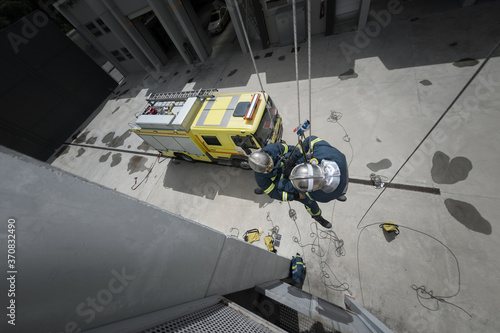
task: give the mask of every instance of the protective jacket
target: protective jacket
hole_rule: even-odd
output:
[[[337,188],[333,192],[329,193],[319,190],[311,192],[305,192],[304,194],[313,200],[320,202],[329,202],[343,195],[347,191],[348,177],[348,170],[345,155],[337,149],[333,147],[326,141],[315,136],[311,136],[302,142],[302,145],[299,144],[298,148],[294,153],[294,155],[297,160],[297,164],[304,163],[305,159],[302,152],[308,153],[310,149],[312,153],[312,158],[316,158],[320,164],[323,159],[336,162],[340,170],[340,182]],[[311,145],[309,143],[311,139]]]
[[[283,175],[283,162],[293,150],[294,146],[290,146],[283,143],[273,143],[263,148],[262,150],[269,154],[273,160],[274,166],[273,170],[268,174],[254,172],[254,176],[258,186],[267,194],[272,198],[282,201],[290,201],[295,199],[295,195],[297,191],[293,186],[288,178]]]

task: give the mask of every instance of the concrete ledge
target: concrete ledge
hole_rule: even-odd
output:
[[[0,209],[3,222],[14,218],[16,227],[16,258],[20,267],[16,280],[20,290],[16,292],[17,316],[22,319],[16,325],[20,331],[64,331],[68,328],[86,330],[203,298],[209,295],[230,293],[254,286],[259,283],[287,276],[289,260],[187,219],[68,173],[0,146],[0,175],[2,182],[0,193]],[[7,227],[0,230],[0,242],[7,244]],[[8,281],[4,278],[0,283],[0,289],[9,290]],[[5,320],[0,326],[0,331],[4,331]],[[6,292],[2,300],[8,303]]]

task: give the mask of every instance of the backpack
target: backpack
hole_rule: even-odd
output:
[[[295,283],[299,284],[304,281],[306,272],[306,266],[302,259],[301,255],[297,252],[296,256],[293,256],[291,262],[291,271],[292,279],[293,279]]]

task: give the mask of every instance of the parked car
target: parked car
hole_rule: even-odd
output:
[[[208,31],[210,35],[216,34],[223,31],[225,27],[228,23],[230,19],[230,17],[228,11],[226,7],[220,7],[219,9],[211,13],[211,14],[208,27]]]

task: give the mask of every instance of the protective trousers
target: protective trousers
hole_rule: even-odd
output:
[[[298,201],[304,204],[304,205],[306,209],[313,218],[321,215],[321,210],[318,205],[317,202],[311,199],[306,195],[304,199],[295,199]]]

